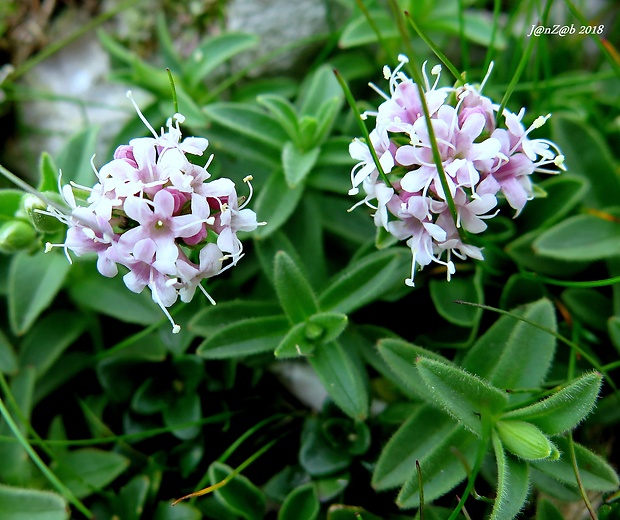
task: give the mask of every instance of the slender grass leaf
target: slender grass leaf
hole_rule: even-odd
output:
[[[533,244],[534,250],[542,256],[567,261],[594,261],[609,258],[620,254],[620,223],[615,221],[602,219],[597,216],[585,214],[573,216],[552,227],[537,238]]]
[[[283,251],[279,251],[275,256],[274,277],[274,286],[281,305],[286,315],[293,324],[299,323],[316,313],[319,309],[315,295],[307,279],[292,258]]]
[[[127,469],[130,463],[129,459],[117,453],[90,448],[85,448],[65,453],[55,461],[52,467],[59,479],[74,493],[77,498],[84,498],[102,489],[113,481]]]
[[[490,520],[513,520],[523,508],[529,492],[529,467],[526,462],[517,460],[506,454],[499,438],[494,431],[492,438],[496,461],[498,477],[496,497],[491,514]]]
[[[400,427],[394,434],[382,450],[374,470],[372,478],[372,485],[377,491],[381,491],[401,486],[416,473],[416,460],[421,461],[430,456],[445,439],[449,438],[462,429],[458,423],[444,412],[427,405],[416,410]]]
[[[13,487],[0,484],[0,509],[3,520],[68,520],[70,516],[70,511],[67,502],[62,496],[52,492],[33,489],[29,489]]]
[[[70,266],[64,255],[51,253],[47,254],[41,251],[32,255],[22,252],[15,255],[10,266],[8,278],[8,295],[9,317],[12,331],[17,335],[25,333],[32,325],[41,313],[47,308],[62,286]]]
[[[603,458],[579,444],[575,443],[575,454],[581,480],[586,490],[599,491],[613,491],[617,489],[620,483],[617,473]],[[553,477],[563,483],[575,486],[577,485],[573,468],[570,460],[568,440],[562,437],[553,439],[562,454],[560,460],[554,461],[532,461],[531,466]]]
[[[308,358],[323,385],[335,403],[350,417],[356,420],[363,420],[367,417],[369,408],[368,377],[365,370],[360,370],[359,366],[339,342],[335,341],[316,348],[312,356]]]
[[[289,141],[284,146],[282,153],[282,161],[285,178],[289,187],[294,188],[304,181],[313,168],[316,162],[320,152],[320,147],[315,147],[305,151],[300,150],[293,142]]]
[[[237,514],[246,520],[261,520],[264,516],[266,503],[264,494],[248,479],[242,475],[237,475],[224,486],[214,492],[216,497],[232,512]],[[228,477],[234,471],[230,467],[219,462],[213,462],[209,467],[208,473],[212,486]]]
[[[466,428],[478,435],[481,433],[481,422],[480,415],[484,413],[494,417],[503,411],[508,399],[506,394],[482,379],[461,369],[442,362],[423,357],[418,359],[417,364],[418,372],[426,384],[431,394],[435,396],[441,405]]]
[[[545,433],[551,435],[560,434],[574,427],[580,422],[592,411],[598,396],[602,381],[602,375],[596,372],[590,372],[573,381],[567,386],[549,397],[532,405],[509,412],[504,415],[502,419],[510,419],[527,421],[537,426]]]
[[[532,325],[508,316],[501,316],[474,345],[463,360],[463,368],[485,378],[498,387],[507,389],[536,388],[543,382],[553,359],[556,343],[554,336]],[[513,310],[515,314],[549,329],[555,331],[557,327],[553,305],[545,298],[524,307]]]
[[[242,319],[226,325],[219,329],[198,347],[197,354],[208,359],[224,359],[248,356],[275,350],[277,346],[289,329],[290,324],[286,316],[270,316]]]

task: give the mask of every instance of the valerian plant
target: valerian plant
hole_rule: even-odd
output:
[[[7,312],[0,333],[0,517],[42,520],[74,518],[171,519],[457,519],[568,518],[576,505],[603,520],[617,514],[618,474],[612,431],[619,421],[615,372],[620,347],[618,177],[610,146],[615,142],[612,122],[620,107],[613,96],[615,62],[601,67],[576,37],[526,39],[531,13],[519,5],[508,12],[446,1],[392,2],[392,12],[371,1],[336,21],[338,31],[316,37],[317,59],[300,65],[304,76],[246,78],[258,60],[243,70],[229,59],[261,45],[255,35],[224,31],[180,52],[164,15],[157,17],[158,62],[138,56],[110,32],[97,35],[115,64],[111,78],[152,95],[113,140],[106,163],[91,157],[99,139],[95,126],[82,130],[57,154],[42,153],[34,188],[0,190],[0,292]],[[171,110],[167,66],[174,75],[179,106]],[[421,40],[403,32],[407,15]],[[382,63],[399,57],[382,71],[387,87],[378,82]],[[536,13],[542,23],[556,23],[543,11]],[[342,109],[345,97],[356,110]]]

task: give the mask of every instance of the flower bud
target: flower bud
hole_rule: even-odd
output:
[[[533,460],[545,459],[549,458],[554,460],[558,458],[559,453],[553,444],[537,427],[530,423],[522,421],[499,421],[496,426],[501,441],[508,450],[522,459]]]
[[[37,196],[32,194],[26,194],[23,198],[21,204],[21,208],[36,230],[42,233],[53,233],[58,231],[63,228],[63,223],[55,217],[39,212],[47,210],[47,204]],[[45,192],[44,195],[53,201],[64,204],[59,194],[54,192]]]
[[[37,237],[36,232],[31,225],[23,221],[18,220],[14,220],[5,223],[0,226],[0,252],[11,254],[27,248],[34,244]]]

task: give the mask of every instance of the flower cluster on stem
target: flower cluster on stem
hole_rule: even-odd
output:
[[[556,173],[563,169],[563,156],[557,146],[547,139],[530,139],[529,134],[544,124],[551,114],[539,117],[526,129],[522,122],[525,109],[516,114],[504,109],[499,118],[499,106],[480,93],[489,74],[478,88],[468,84],[456,87],[438,87],[441,69],[438,64],[430,72],[436,79],[431,86],[423,66],[424,84],[421,88],[403,73],[402,69],[408,60],[402,54],[395,70],[384,67],[384,75],[389,84],[389,95],[370,84],[385,100],[375,112],[365,112],[362,117],[375,116],[376,126],[370,133],[370,143],[355,138],[349,148],[350,155],[359,162],[352,169],[350,195],[357,195],[361,186],[366,196],[352,208],[365,204],[374,209],[374,224],[400,240],[405,240],[412,253],[411,276],[404,282],[413,287],[415,271],[433,262],[446,265],[448,280],[455,271],[453,257],[483,259],[481,248],[464,240],[468,233],[479,234],[487,228],[486,220],[497,214],[498,198],[501,194],[518,215],[533,196],[531,174],[535,172]],[[427,105],[433,131],[429,132],[422,103]],[[442,168],[437,165],[433,150],[436,145]],[[374,149],[379,165],[374,161],[369,145]]]
[[[198,288],[215,304],[201,284],[202,279],[210,278],[235,265],[243,255],[243,246],[236,232],[254,230],[258,225],[256,214],[246,206],[250,198],[240,201],[233,181],[227,178],[210,179],[207,169],[213,158],[212,154],[203,167],[188,160],[188,155],[202,156],[208,145],[207,139],[195,137],[182,138],[180,127],[185,117],[177,113],[167,121],[167,131],[156,132],[146,120],[129,95],[140,117],[152,133],[152,137],[136,138],[116,149],[114,159],[98,170],[93,166],[98,182],[91,188],[72,183],[59,188],[70,211],[62,212],[51,206],[46,211],[69,226],[64,244],[47,244],[47,250],[54,246],[63,247],[70,261],[69,250],[78,256],[96,252],[98,272],[112,278],[118,273],[118,264],[129,270],[122,278],[128,288],[138,294],[147,286],[153,298],[171,322],[175,333],[180,331],[167,309],[179,299],[189,303]],[[77,203],[74,189],[87,194],[84,206]],[[251,194],[250,175],[243,180],[249,185]]]

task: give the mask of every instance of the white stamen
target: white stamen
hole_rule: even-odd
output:
[[[142,120],[145,125],[151,132],[155,138],[156,138],[160,137],[158,135],[145,117],[141,111],[137,104],[133,98],[131,90],[128,90],[126,94],[127,97],[129,98],[138,114],[139,118]]]

